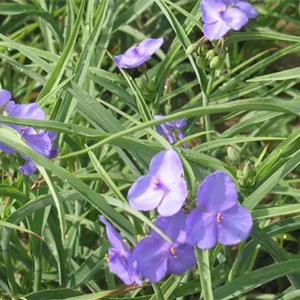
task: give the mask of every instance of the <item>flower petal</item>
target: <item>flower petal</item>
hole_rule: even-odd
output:
[[[227,25],[222,19],[219,20],[213,23],[205,23],[203,27],[203,32],[206,38],[207,37],[210,41],[217,40],[218,40],[224,37],[228,32],[231,28],[231,27]]]
[[[138,270],[142,275],[144,277],[148,279],[152,282],[157,282],[161,280],[165,276],[167,272],[167,266],[168,244],[164,240],[155,238],[150,236],[140,241],[136,246],[134,250],[132,255],[134,261],[136,261]]]
[[[172,149],[162,151],[155,155],[152,159],[150,165],[149,171],[149,175],[155,176],[160,181],[166,185],[170,184],[174,182],[177,182],[179,178],[183,175],[183,166],[180,158],[176,151]]]
[[[233,207],[229,209],[222,212],[222,221],[218,225],[218,241],[225,245],[233,245],[245,240],[249,237],[253,224],[252,216],[247,209],[242,206],[237,204]]]
[[[145,62],[160,48],[163,43],[163,38],[154,39],[152,38],[148,38],[143,41],[136,47],[132,47],[127,50],[124,54],[115,56],[114,61],[115,59],[115,62],[119,68],[133,68],[137,67],[141,65]]]
[[[209,212],[218,212],[229,208],[233,206],[237,203],[238,197],[236,186],[234,182],[230,176],[226,173],[221,171],[217,171],[205,177],[198,190],[197,196],[198,204],[201,210]]]
[[[196,260],[193,246],[186,244],[182,244],[175,248],[175,255],[170,254],[168,258],[168,268],[167,273],[170,274],[180,274],[190,269],[196,264]]]
[[[128,199],[131,206],[137,210],[147,211],[156,208],[159,204],[163,198],[164,190],[156,186],[153,182],[153,176],[142,176],[134,182],[128,192]]]
[[[3,143],[0,142],[0,150],[4,151],[5,153],[12,154],[17,152],[12,148],[11,148]]]
[[[193,245],[197,244],[198,247],[202,249],[208,249],[214,247],[217,242],[217,234],[216,215],[214,214],[201,212],[200,209],[196,208],[188,215],[186,224],[187,242]]]
[[[226,10],[226,6],[222,0],[202,0],[201,2],[201,6],[202,18],[203,22],[208,23],[213,23],[219,20],[220,18],[220,13],[225,11]]]
[[[126,253],[128,254],[130,250],[124,242],[119,234],[107,220],[102,216],[100,216],[99,219],[106,227],[106,231],[107,237],[110,243],[113,247],[115,249],[125,254]]]
[[[162,200],[158,207],[158,211],[160,215],[165,216],[170,216],[176,214],[182,207],[186,199],[188,193],[186,181],[182,178],[179,178],[177,181],[168,186],[168,190],[164,195]]]
[[[179,211],[179,212],[169,217],[160,217],[156,220],[155,225],[161,229],[171,240],[175,243],[179,236],[182,230],[184,230],[186,220],[186,216],[182,210]],[[152,236],[158,238],[158,239],[162,239],[161,237],[156,231],[152,230],[151,233]]]
[[[20,172],[22,172],[25,176],[29,176],[33,174],[36,170],[37,168],[34,162],[28,158],[22,155],[22,156],[25,160],[25,164],[19,167]]]
[[[248,20],[246,13],[239,9],[234,7],[229,7],[226,11],[222,16],[223,21],[234,30],[240,30],[243,26],[247,24]]]
[[[256,18],[258,14],[256,8],[252,5],[249,3],[245,1],[238,1],[235,6],[236,7],[243,11],[247,16],[249,18]]]
[[[49,157],[52,147],[52,144],[50,139],[47,133],[45,132],[38,134],[25,134],[23,137],[28,145],[29,146],[35,151],[42,155],[46,157]]]
[[[6,90],[2,89],[1,91],[0,89],[0,107],[2,107],[2,106],[7,104],[10,100],[12,96],[10,92]]]
[[[109,267],[110,271],[118,276],[126,285],[130,285],[136,283],[140,285],[141,281],[133,265],[130,260],[126,256],[122,255],[120,255],[120,253],[114,251],[114,249],[110,249],[108,254],[109,258]]]
[[[158,50],[160,49],[164,41],[163,38],[147,38],[139,44],[138,48],[139,52],[148,55],[149,57],[151,56]]]

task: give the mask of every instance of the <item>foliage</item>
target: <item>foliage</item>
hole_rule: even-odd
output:
[[[250,22],[245,30],[230,33],[222,43],[206,43],[192,53],[186,49],[201,39],[200,0],[83,0],[57,1],[53,0],[11,1],[0,2],[0,31],[1,87],[11,91],[16,101],[20,103],[37,102],[47,113],[49,120],[45,121],[0,117],[0,122],[21,124],[59,132],[60,156],[51,160],[39,155],[25,145],[15,132],[6,126],[0,126],[0,140],[26,155],[38,164],[39,172],[29,177],[23,176],[17,169],[19,162],[16,157],[1,154],[1,214],[0,287],[2,299],[83,299],[195,299],[201,297],[219,299],[300,299],[300,259],[299,255],[300,203],[299,180],[300,146],[300,132],[298,126],[300,107],[298,53],[300,49],[298,0],[252,1],[260,16]],[[138,213],[128,205],[126,197],[129,186],[148,169],[149,162],[154,154],[169,146],[166,140],[155,131],[155,125],[187,117],[186,137],[175,144],[183,160],[190,191],[187,208],[195,207],[195,189],[206,175],[218,169],[229,171],[239,184],[240,200],[251,212],[255,221],[255,227],[248,241],[233,247],[216,246],[212,251],[197,252],[199,267],[180,276],[171,276],[158,284],[126,287],[108,271],[105,255],[109,246],[105,237],[103,226],[98,221],[99,213],[109,219],[132,246],[153,227],[154,213]],[[165,43],[157,55],[147,63],[147,70],[118,70],[112,57],[123,52],[137,42],[149,36],[164,37]],[[217,58],[213,64],[208,52]],[[166,117],[152,119],[158,113]],[[190,147],[180,147],[187,142]]]

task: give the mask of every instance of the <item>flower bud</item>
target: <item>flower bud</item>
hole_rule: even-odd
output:
[[[211,50],[208,50],[205,57],[207,60],[212,60],[215,56],[215,52],[212,48]]]
[[[245,165],[243,169],[242,173],[245,178],[251,178],[255,176],[256,172],[253,166],[249,160]]]
[[[234,147],[230,146],[227,149],[227,153],[228,159],[232,162],[239,162],[240,158],[240,154],[239,153]]]
[[[220,61],[219,57],[217,56],[216,56],[212,58],[210,62],[210,68],[212,68],[212,69],[217,67],[219,65]]]
[[[186,50],[186,54],[188,55],[194,53],[199,47],[199,43],[194,43],[190,45],[189,45]]]

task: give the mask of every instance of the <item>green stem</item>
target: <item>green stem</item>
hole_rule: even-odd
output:
[[[209,250],[201,250],[197,248],[196,248],[195,252],[196,254],[197,262],[199,273],[202,290],[202,295],[204,299],[205,300],[212,300],[214,299],[213,295],[211,277],[210,269],[209,256]]]

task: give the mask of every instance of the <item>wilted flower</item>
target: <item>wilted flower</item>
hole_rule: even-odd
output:
[[[141,280],[134,265],[131,252],[127,245],[123,242],[120,236],[116,230],[112,226],[103,216],[100,216],[99,219],[106,227],[106,231],[108,239],[112,247],[109,250],[108,255],[108,259],[109,267],[110,271],[118,276],[124,283],[128,285],[135,284],[140,284]]]
[[[205,178],[198,191],[197,197],[198,203],[198,208],[194,209],[187,218],[186,231],[188,234],[188,243],[195,244],[200,248],[212,248],[218,242],[224,245],[231,245],[236,244],[248,238],[252,228],[253,222],[251,215],[246,208],[245,208],[238,203],[238,193],[235,184],[229,175],[221,171],[216,171]]]
[[[204,23],[203,30],[205,36],[210,40],[215,40],[223,38],[226,33],[231,30],[239,30],[248,23],[249,19],[257,17],[257,12],[254,6],[245,1],[233,0],[202,0],[201,4],[202,18]]]
[[[183,177],[183,172],[184,172],[181,160],[179,156],[175,150],[171,149],[159,153],[152,158],[148,174],[136,180],[128,191],[128,199],[131,206],[137,210],[148,211],[157,208],[159,213],[163,216],[170,216],[178,212],[181,208],[187,196],[187,184]]]
[[[150,235],[139,242],[133,252],[133,259],[137,262],[137,267],[141,274],[152,282],[159,282],[165,275],[172,274],[180,274],[192,268],[195,264],[195,258],[193,246],[189,245],[185,243],[186,235],[184,229],[186,217],[182,211],[179,211],[178,213],[170,217],[159,217],[155,224],[172,240],[173,244],[170,244],[163,239],[158,233],[153,230]]]
[[[155,39],[151,38],[148,38],[143,41],[137,46],[129,48],[124,54],[115,56],[114,58],[115,62],[119,68],[133,68],[137,67],[141,65],[148,60],[149,60],[152,55],[162,46],[163,42],[163,38],[159,38]]]
[[[19,132],[19,133],[30,148],[42,155],[49,158],[53,158],[57,155],[58,151],[54,144],[56,137],[56,133],[54,132],[42,130],[37,130],[33,128],[20,125],[12,124],[6,124],[14,129]],[[45,120],[45,115],[43,111],[38,104],[33,103],[29,104],[15,104],[15,102],[11,100],[11,96],[8,91],[2,90],[0,93],[0,103],[2,110],[3,115],[11,117],[32,119],[39,120]],[[35,172],[37,168],[33,161],[29,159],[26,155],[21,154],[22,158],[26,161],[24,165],[20,166],[20,170],[23,174],[28,176]],[[7,146],[0,142],[0,149],[7,153],[15,153],[15,150]]]
[[[158,133],[166,138],[170,144],[175,144],[176,140],[180,140],[184,138],[185,136],[183,129],[186,125],[186,119],[179,119],[175,121],[168,121],[162,124],[156,126],[156,129]],[[154,119],[159,119],[163,117],[162,115],[158,115],[154,116]]]

